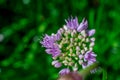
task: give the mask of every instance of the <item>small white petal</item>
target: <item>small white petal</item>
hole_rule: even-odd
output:
[[[87,51],[88,49],[89,48],[85,47],[84,50]]]
[[[87,36],[85,30],[81,31],[81,33],[85,38]]]
[[[90,44],[91,47],[95,45],[94,41],[93,43],[92,41]]]
[[[72,38],[70,38],[70,42],[73,43],[74,39]]]
[[[79,55],[81,53],[78,51],[76,51],[76,55]]]
[[[94,36],[93,38],[90,39],[93,43],[95,40]]]
[[[80,49],[80,47],[78,46],[76,46],[76,51],[79,51]]]
[[[82,37],[81,34],[80,36],[79,34],[78,37],[81,41]]]
[[[93,49],[94,48],[90,47],[89,50],[92,51]]]
[[[82,59],[83,57],[83,55],[79,55],[79,58]]]
[[[83,63],[83,60],[80,60],[78,61],[80,65]]]
[[[67,26],[64,25],[63,27],[65,31],[66,30],[67,31],[68,30]]]
[[[81,53],[84,54],[86,52],[83,50],[81,50]]]
[[[86,38],[86,42],[89,42],[89,38]]]

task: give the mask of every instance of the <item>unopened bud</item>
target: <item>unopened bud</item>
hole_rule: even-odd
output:
[[[62,56],[65,57],[66,55],[66,53],[62,53]]]
[[[73,47],[72,43],[70,43],[70,48]]]
[[[58,62],[58,64],[57,62],[54,66],[57,68],[61,67],[62,65],[62,64]]]
[[[64,27],[64,30],[68,31],[67,30],[67,26],[64,25],[63,29]]]
[[[68,58],[68,61],[72,61],[72,58]]]
[[[76,43],[78,40],[78,38],[75,38]]]
[[[85,38],[87,36],[85,30],[81,31],[81,33]]]
[[[82,41],[85,41],[85,38],[83,38]]]
[[[69,61],[65,60],[61,63],[67,64],[68,62]]]
[[[60,28],[59,32],[62,34],[64,32],[63,28]]]
[[[68,42],[67,38],[64,43],[68,43]]]
[[[80,66],[83,62],[83,60],[79,60],[79,61]]]
[[[59,48],[63,48],[62,47],[61,43],[59,46],[58,44]]]
[[[63,60],[65,59],[64,56],[62,56],[58,59]]]
[[[73,33],[76,34],[78,32],[75,30],[73,30]]]
[[[78,39],[80,39],[81,41],[82,37],[81,35],[80,35],[78,35]]]
[[[94,36],[93,38],[90,39],[93,43],[95,40]]]
[[[75,60],[78,60],[78,57],[75,57]]]
[[[86,38],[86,42],[89,42],[89,38]]]
[[[51,57],[55,60],[58,58],[56,57]]]
[[[53,33],[50,35],[54,36],[56,34]]]
[[[74,35],[74,33],[72,31],[71,34],[72,38]]]
[[[92,51],[93,49],[94,48],[90,47],[89,50]]]
[[[71,58],[72,54],[73,53],[71,53],[67,55],[69,55]]]
[[[52,65],[54,65],[59,62],[56,60],[54,61],[52,61]]]
[[[75,57],[76,56],[74,53],[71,55]]]
[[[79,55],[81,53],[78,51],[76,51],[76,55]]]
[[[70,49],[70,46],[69,46],[65,49],[68,50]]]
[[[69,66],[73,66],[73,62],[69,62],[68,64]]]
[[[89,48],[85,47],[84,50],[87,51],[88,49]]]
[[[80,47],[78,46],[76,46],[76,51],[79,51],[80,49]]]
[[[86,52],[83,50],[81,50],[81,53],[84,54]]]
[[[76,63],[73,68],[73,71],[77,71],[78,69],[78,67]]]
[[[66,32],[69,34],[72,32],[68,29]]]
[[[65,63],[63,64],[66,66],[69,64]]]
[[[65,56],[65,60],[68,60],[70,58],[66,57]]]
[[[82,43],[83,47],[86,47],[86,44],[83,43],[83,45]]]
[[[90,45],[92,47],[96,44],[93,42],[91,42]]]
[[[68,35],[68,33],[65,32],[64,35],[66,38]]]
[[[73,71],[77,71],[78,69],[78,67],[73,67]]]
[[[75,42],[74,45],[77,46],[77,42]]]
[[[73,51],[70,47],[70,53],[74,52]]]
[[[79,59],[82,59],[83,57],[83,55],[81,53],[79,56]]]
[[[70,38],[70,41],[72,44],[74,40],[72,39],[74,38]]]
[[[81,42],[79,42],[78,45],[81,46]]]

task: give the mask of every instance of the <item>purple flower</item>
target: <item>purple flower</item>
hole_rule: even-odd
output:
[[[95,58],[97,55],[93,53],[95,52],[89,51],[85,53],[84,58],[85,61],[90,61],[95,62],[96,60]]]
[[[88,26],[88,23],[86,19],[85,21],[85,17],[80,24],[77,29],[78,32],[81,32],[82,30],[86,30]]]
[[[55,61],[52,61],[52,65],[54,65],[59,62],[57,60],[53,60]]]
[[[72,29],[77,29],[78,25],[79,27],[78,18],[76,16],[75,19],[71,18],[72,19],[64,20],[66,21],[66,25],[69,29],[74,30]]]
[[[87,66],[88,65],[84,62],[82,65],[82,67],[84,70]]]
[[[61,34],[59,33],[58,32],[55,36],[55,40],[57,41],[61,39]]]
[[[59,73],[60,75],[64,75],[70,73],[70,70],[67,68],[62,69]]]
[[[55,45],[54,43],[53,48],[50,48],[46,49],[46,51],[48,54],[52,54],[52,57],[56,57],[60,55],[61,51],[56,43]]]
[[[72,68],[72,71],[77,71],[82,67],[78,67],[81,65],[84,69],[85,68],[90,65],[94,63],[96,60],[96,56],[93,51],[92,51],[95,44],[95,38],[91,36],[93,36],[95,32],[95,30],[94,29],[90,30],[87,30],[88,24],[87,20],[85,20],[85,17],[79,25],[78,20],[78,19],[76,16],[73,20],[73,18],[66,20],[64,21],[66,21],[66,25],[65,25],[61,28],[60,28],[55,35],[53,32],[51,36],[45,35],[43,39],[44,40],[40,42],[43,46],[44,47],[46,48],[46,53],[51,54],[53,59],[52,65],[57,68],[62,67],[66,67],[60,71],[60,75],[63,75],[69,73]]]
[[[63,65],[61,63],[56,60],[52,62],[52,66],[53,65],[57,68],[61,67]]]
[[[86,62],[82,64],[83,69],[84,68],[94,63],[95,61],[96,63],[96,58],[95,58],[97,55],[93,53],[95,52],[89,51],[85,53],[84,57],[84,61],[86,61]]]
[[[48,36],[47,33],[43,39],[44,40],[40,42],[43,46],[44,47],[49,48],[53,48],[54,44],[54,39],[50,36]]]
[[[60,34],[53,34],[52,36],[44,35],[46,36],[42,39],[44,40],[40,42],[43,46],[44,47],[48,48],[45,50],[48,54],[52,54],[52,57],[58,57],[56,56],[60,55],[61,51],[58,46],[59,45],[54,42],[60,39]]]
[[[89,30],[87,34],[89,35],[87,36],[93,36],[95,33],[95,29],[91,29],[93,30]]]
[[[62,67],[61,66],[61,62],[60,64],[59,62],[54,65],[56,68]]]

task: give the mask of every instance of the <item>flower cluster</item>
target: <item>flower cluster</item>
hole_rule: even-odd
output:
[[[95,38],[93,36],[95,32],[95,30],[94,29],[90,30],[87,30],[88,26],[88,23],[86,19],[83,19],[81,23],[79,25],[78,20],[76,16],[73,20],[73,18],[66,20],[64,21],[66,21],[66,25],[65,25],[61,28],[58,30],[56,34],[53,34],[50,36],[46,34],[43,39],[40,43],[46,48],[46,53],[51,54],[53,59],[52,64],[54,67],[58,68],[62,67],[63,69],[59,72],[60,74],[61,75],[69,73],[72,69],[72,71],[77,71],[82,68],[85,68],[90,65],[94,63],[95,61],[96,63],[96,54],[94,54],[93,49],[94,43],[95,45],[94,41],[95,43]]]

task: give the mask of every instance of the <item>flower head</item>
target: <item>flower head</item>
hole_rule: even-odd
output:
[[[78,20],[76,16],[75,19],[71,18],[72,19],[64,20],[66,21],[66,25],[65,25],[61,28],[58,30],[56,34],[52,34],[51,36],[45,35],[42,41],[40,42],[46,49],[45,51],[49,54],[51,54],[53,59],[52,65],[57,68],[64,67],[66,67],[59,72],[60,74],[61,75],[69,73],[72,69],[72,71],[77,71],[82,68],[86,68],[88,66],[94,63],[95,61],[96,63],[96,55],[93,51],[93,46],[95,45],[94,40],[95,42],[95,38],[91,36],[93,36],[95,32],[95,30],[94,29],[90,30],[87,30],[88,26],[88,23],[86,19],[83,19],[81,23],[79,25]]]

